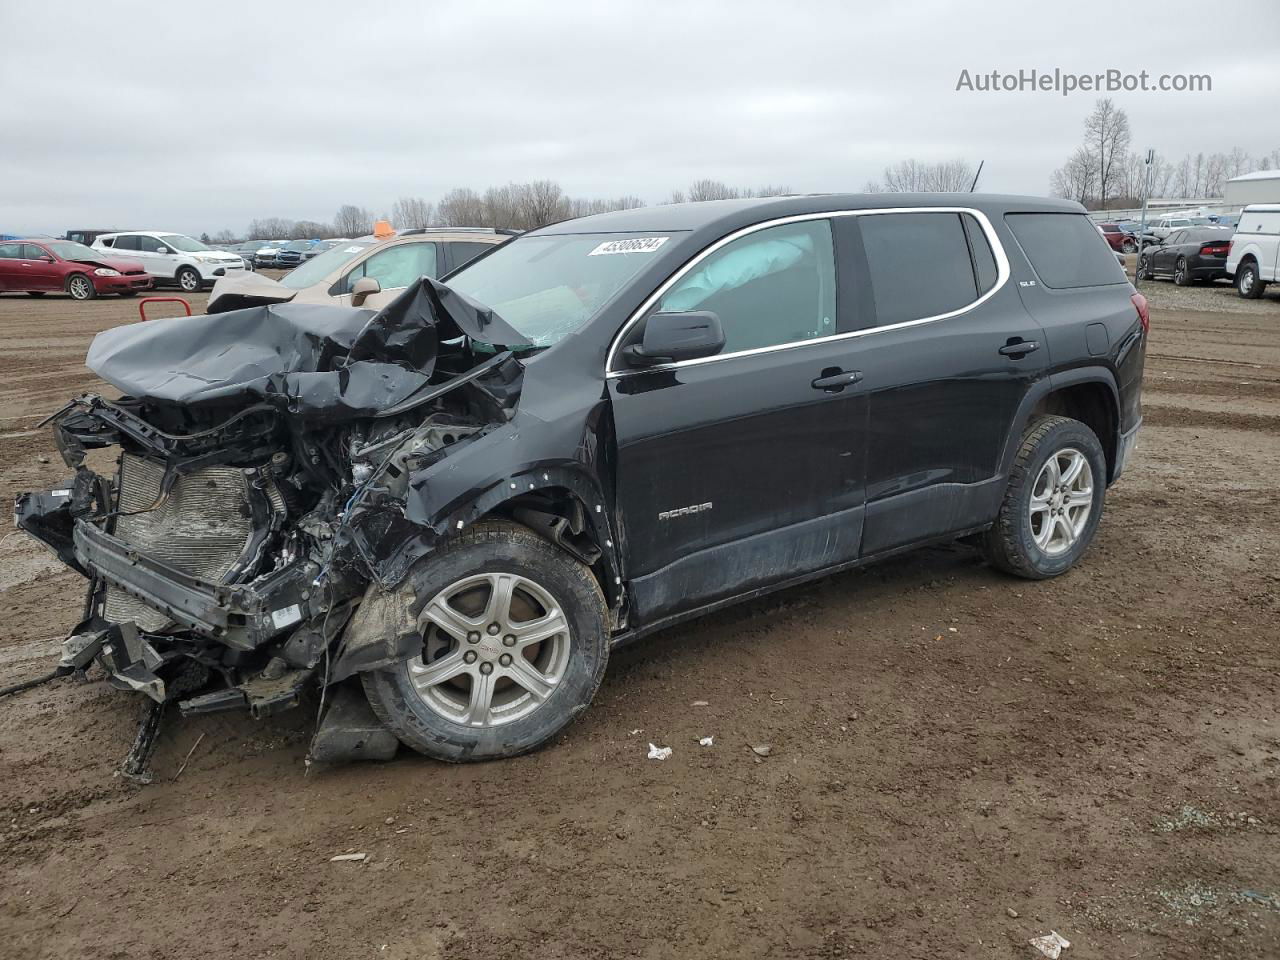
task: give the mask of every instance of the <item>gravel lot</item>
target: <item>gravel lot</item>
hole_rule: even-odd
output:
[[[615,656],[595,706],[549,750],[503,763],[450,767],[405,754],[392,763],[306,772],[311,712],[256,723],[238,715],[171,721],[163,732],[151,787],[137,789],[112,775],[134,733],[137,703],[97,682],[62,681],[0,701],[0,953],[17,958],[507,958],[868,957],[885,958],[1034,957],[1026,939],[1055,929],[1072,941],[1071,958],[1280,957],[1280,487],[1280,301],[1241,302],[1227,287],[1181,290],[1163,282],[1143,285],[1154,306],[1145,427],[1131,471],[1110,494],[1098,541],[1075,571],[1035,584],[996,575],[967,547],[934,548],[767,598],[660,634]],[[65,471],[38,419],[93,382],[81,361],[93,333],[137,316],[133,302],[0,295],[0,495],[56,484]],[[49,669],[51,650],[78,618],[83,585],[19,533],[0,540],[0,685]],[[645,760],[648,742],[674,747],[667,762]],[[329,862],[342,853],[367,853],[364,862]]]

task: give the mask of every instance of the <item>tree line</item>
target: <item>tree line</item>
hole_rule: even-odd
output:
[[[1129,208],[1141,206],[1147,174],[1144,153],[1132,149],[1132,130],[1126,113],[1109,98],[1098,99],[1084,123],[1082,141],[1062,166],[1053,172],[1050,181],[1051,194],[1078,201],[1089,209]],[[1226,180],[1262,169],[1280,169],[1280,147],[1256,158],[1236,145],[1227,151],[1188,154],[1177,160],[1156,154],[1150,169],[1150,197],[1209,199],[1223,197]]]

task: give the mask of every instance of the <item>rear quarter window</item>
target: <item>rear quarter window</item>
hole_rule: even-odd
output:
[[[1084,214],[1064,213],[1011,213],[1005,215],[1005,220],[1042,283],[1051,289],[1066,289],[1114,284],[1126,282],[1126,278],[1111,248]]]

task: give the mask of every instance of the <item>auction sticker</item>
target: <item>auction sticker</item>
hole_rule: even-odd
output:
[[[653,253],[670,238],[666,236],[623,239],[603,242],[590,252],[588,256],[642,253]]]

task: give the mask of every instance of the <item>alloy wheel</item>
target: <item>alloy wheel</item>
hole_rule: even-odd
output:
[[[82,300],[88,299],[92,292],[92,288],[90,282],[87,278],[80,276],[76,276],[71,279],[68,286],[69,291],[73,299]]]
[[[1038,548],[1048,557],[1060,556],[1072,549],[1083,533],[1093,509],[1093,475],[1089,462],[1082,452],[1071,446],[1058,451],[1048,458],[1035,481],[1028,510],[1032,536]]]
[[[491,727],[513,722],[535,711],[552,695],[566,674],[572,636],[566,615],[549,591],[532,579],[512,573],[494,572],[463,578],[438,593],[422,610],[417,621],[424,640],[423,655],[408,662],[409,679],[427,707],[450,721],[472,727]]]
[[[197,290],[199,286],[199,278],[194,272],[188,271],[184,271],[179,278],[180,285],[183,290],[189,292],[193,292]]]

